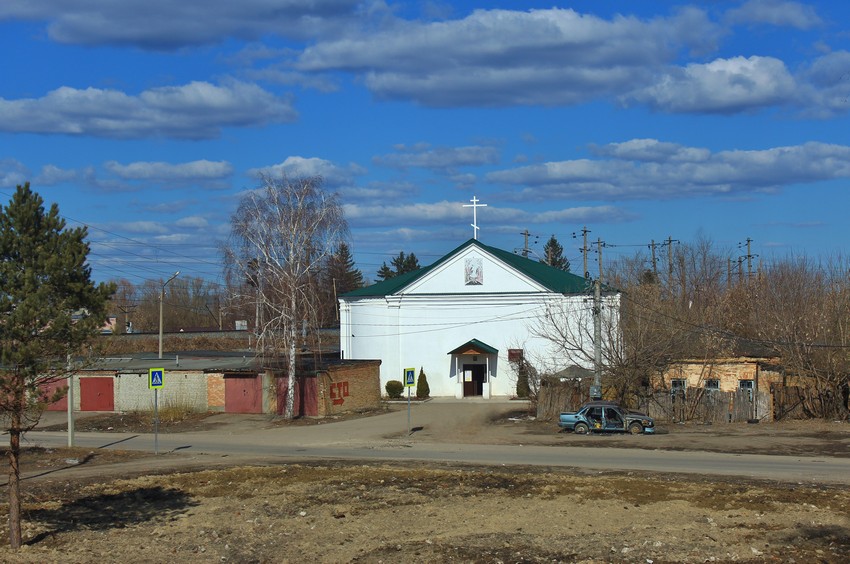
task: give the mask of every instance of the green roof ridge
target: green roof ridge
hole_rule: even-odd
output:
[[[592,292],[589,281],[580,276],[516,254],[483,244],[474,239],[470,239],[446,254],[431,265],[343,294],[346,297],[375,297],[393,295],[469,246],[476,246],[496,257],[553,292],[568,294],[579,294]]]

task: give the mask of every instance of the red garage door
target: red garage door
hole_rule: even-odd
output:
[[[69,380],[65,379],[61,379],[50,383],[41,385],[40,389],[42,397],[49,400],[57,390],[67,390]],[[67,411],[67,392],[62,398],[55,402],[48,404],[46,409],[49,411]]]
[[[302,416],[318,416],[318,398],[317,379],[315,375],[306,375],[297,378],[294,393],[294,411],[293,416],[297,417]],[[286,398],[288,390],[289,379],[286,377],[277,377],[277,415],[284,415],[286,406]]]
[[[90,378],[80,378],[80,396],[81,411],[114,411],[114,380],[110,377],[92,377]]]
[[[257,376],[237,376],[225,375],[225,412],[232,413],[262,413],[262,386],[261,379]]]

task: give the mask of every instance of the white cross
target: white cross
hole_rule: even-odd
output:
[[[474,196],[470,201],[473,203],[469,204],[464,204],[463,207],[473,207],[473,222],[471,225],[473,228],[473,238],[477,241],[477,233],[480,228],[477,224],[477,207],[486,207],[488,204],[479,204],[479,200]]]

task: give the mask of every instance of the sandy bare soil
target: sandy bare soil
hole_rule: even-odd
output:
[[[580,474],[542,469],[336,463],[238,467],[126,478],[64,480],[59,476],[27,485],[26,547],[17,554],[0,548],[0,559],[7,562],[301,562],[307,559],[319,562],[680,562],[774,561],[791,562],[845,562],[850,556],[850,509],[845,492],[838,488],[623,474]]]
[[[850,560],[850,503],[843,488],[805,484],[637,473],[606,473],[544,468],[340,462],[275,464],[223,459],[194,461],[189,467],[180,455],[159,456],[160,466],[133,465],[141,453],[128,453],[129,467],[118,452],[53,449],[27,453],[24,469],[39,475],[24,482],[26,548],[15,554],[0,545],[0,562],[304,562],[642,562],[845,562]],[[671,426],[656,436],[578,436],[558,432],[551,423],[533,422],[507,411],[449,438],[496,444],[536,444],[718,450],[746,452],[848,456],[850,429],[846,423],[804,422],[771,425]],[[441,431],[436,425],[421,429],[419,440],[436,440]],[[214,424],[215,418],[190,424],[193,430]]]

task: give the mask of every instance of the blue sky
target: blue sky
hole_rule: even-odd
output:
[[[850,198],[850,8],[847,3],[762,0],[692,3],[612,1],[516,2],[393,2],[342,0],[244,0],[238,3],[203,0],[3,0],[0,9],[0,201],[7,202],[16,185],[27,180],[73,224],[89,225],[94,276],[99,280],[126,278],[137,284],[175,272],[219,281],[221,273],[217,244],[228,236],[230,216],[241,194],[258,185],[260,174],[323,175],[327,189],[339,192],[350,225],[355,259],[367,278],[399,251],[414,252],[425,265],[472,237],[470,199],[475,196],[488,206],[477,211],[481,242],[509,250],[520,249],[527,228],[537,253],[552,233],[562,242],[576,272],[581,271],[580,240],[571,238],[584,227],[606,243],[605,261],[671,237],[684,243],[705,236],[737,258],[739,243],[752,238],[753,252],[766,261],[790,255],[830,256],[844,251]]]

